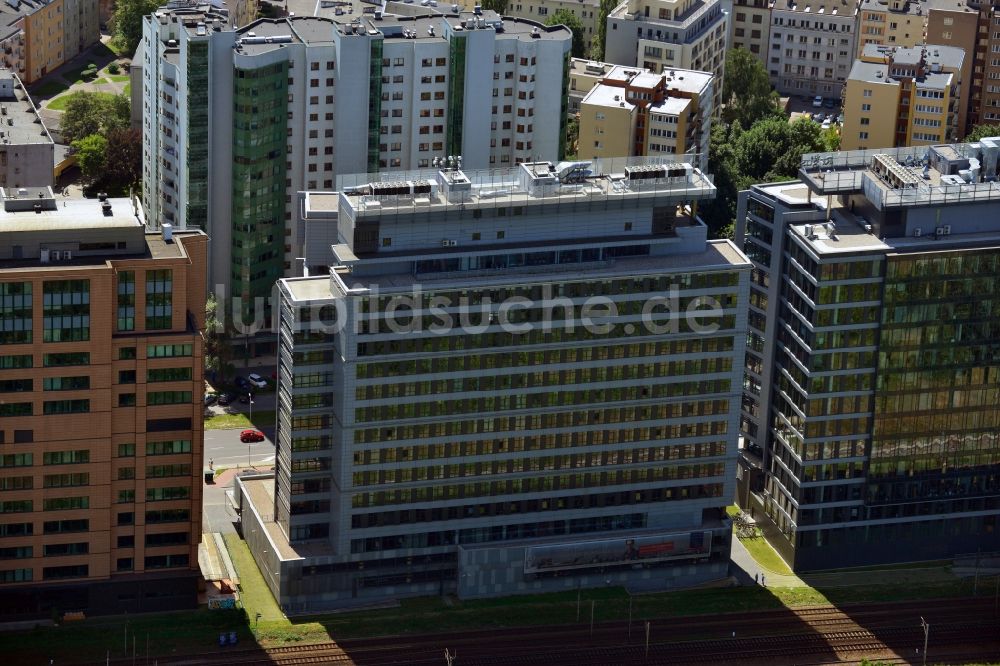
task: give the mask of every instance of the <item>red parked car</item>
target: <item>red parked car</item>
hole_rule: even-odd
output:
[[[243,430],[240,434],[240,440],[244,443],[251,443],[260,442],[265,440],[265,436],[260,430],[247,429],[249,430]]]

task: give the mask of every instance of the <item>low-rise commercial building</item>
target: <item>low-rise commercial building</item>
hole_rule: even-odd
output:
[[[147,232],[136,202],[128,199],[82,200],[55,198],[50,188],[0,189],[0,442],[4,446],[0,461],[0,615],[6,619],[51,618],[69,610],[97,614],[196,608],[198,587],[198,545],[201,535],[203,344],[207,236],[199,231],[160,234]]]

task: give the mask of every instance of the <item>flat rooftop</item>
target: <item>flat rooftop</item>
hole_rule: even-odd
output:
[[[562,279],[589,278],[610,278],[649,273],[679,273],[695,271],[717,271],[749,266],[749,259],[729,240],[713,240],[707,242],[701,252],[682,253],[663,256],[621,257],[610,263],[577,264],[571,269],[557,273]],[[553,266],[527,266],[516,269],[508,269],[499,274],[467,273],[423,274],[416,276],[411,273],[357,277],[347,271],[335,274],[349,289],[368,290],[376,287],[383,292],[390,293],[395,290],[408,290],[418,283],[432,288],[435,282],[459,282],[467,288],[501,286],[553,279]],[[304,302],[337,298],[341,293],[331,291],[331,281],[338,278],[325,275],[307,278],[284,279],[280,281],[281,288],[295,301]]]
[[[35,106],[19,81],[10,70],[0,67],[0,127],[0,147],[15,145],[38,144],[54,144],[53,140],[45,126]]]
[[[55,200],[55,207],[45,208],[37,212],[32,207],[33,202],[44,200],[37,196],[37,188],[19,188],[28,191],[19,195],[16,190],[4,190],[0,196],[6,205],[13,202],[23,201],[28,208],[24,210],[0,210],[0,238],[4,233],[19,232],[55,232],[64,231],[69,233],[83,229],[102,228],[127,228],[142,227],[144,223],[141,212],[137,213],[131,200],[127,198],[108,198],[111,207],[110,214],[106,214],[102,207],[102,203],[97,199],[67,198],[61,197]]]
[[[860,81],[875,84],[897,86],[901,85],[900,79],[891,74],[889,63],[876,63],[859,60],[855,60],[847,80]],[[926,89],[943,90],[951,86],[955,76],[950,72],[925,72],[924,76],[917,79],[917,87]]]
[[[965,52],[962,48],[944,45],[919,45],[912,47],[906,47],[883,45],[875,43],[870,43],[865,45],[863,52],[863,58],[886,58],[891,57],[896,63],[914,64],[919,63],[922,59],[932,65],[936,63],[940,65],[957,69],[961,67],[965,58]]]
[[[469,183],[462,198],[452,197],[443,183],[449,172],[430,169],[396,172],[389,174],[351,174],[337,177],[337,189],[341,194],[341,202],[354,217],[381,215],[390,212],[429,212],[446,210],[451,207],[472,208],[496,208],[502,206],[595,201],[613,199],[673,198],[694,200],[714,198],[716,189],[708,177],[691,164],[698,160],[691,156],[678,155],[667,157],[609,158],[553,164],[537,163],[558,171],[566,165],[578,164],[590,174],[574,182],[556,183],[535,189],[526,183],[524,170],[535,167],[529,163],[512,167],[459,172]],[[686,170],[685,176],[644,181],[626,179],[627,169],[655,168],[659,166]],[[429,192],[383,196],[373,194],[370,186],[374,184],[410,187],[406,183],[422,183]]]
[[[786,3],[775,3],[773,10],[788,11],[802,13],[848,17],[854,17],[859,9],[856,1],[847,3],[842,0],[799,0],[790,0]]]
[[[1000,182],[997,170],[1000,138],[986,138],[977,143],[966,143],[806,154],[802,156],[799,172],[800,180],[816,195],[862,193],[879,209],[950,204],[992,202],[1000,201]],[[973,173],[972,164],[978,165]]]
[[[327,556],[335,554],[331,545],[325,541],[319,541],[291,545],[274,519],[274,501],[275,485],[274,474],[268,476],[252,477],[240,477],[240,481],[243,486],[246,497],[256,510],[261,523],[281,560],[296,560],[314,556]]]
[[[547,26],[529,19],[501,17],[494,11],[485,10],[480,14],[465,12],[443,14],[428,6],[425,13],[410,16],[384,15],[379,20],[369,13],[355,19],[348,16],[299,16],[274,19],[260,19],[238,30],[237,51],[251,56],[279,49],[288,43],[309,44],[333,43],[335,31],[343,35],[362,34],[381,34],[385,40],[430,40],[445,41],[448,29],[475,30],[495,30],[497,39],[529,41],[537,38],[547,40],[570,40],[571,31],[563,26]]]
[[[865,229],[863,218],[856,218],[847,210],[841,207],[837,207],[831,210],[830,222],[826,225],[819,222],[790,225],[790,232],[803,239],[818,256],[846,253],[855,254],[868,251],[883,253],[890,250],[890,246]]]

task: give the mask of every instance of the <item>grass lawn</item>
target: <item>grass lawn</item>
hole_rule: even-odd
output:
[[[126,96],[130,96],[131,87],[131,83],[127,83],[124,87],[123,92]]]
[[[273,596],[267,587],[260,571],[255,562],[245,541],[241,540],[236,534],[224,534],[224,540],[240,580],[240,597],[248,618],[254,619],[257,612],[261,613],[261,623],[280,622],[286,622]]]
[[[86,62],[71,68],[60,71],[59,74],[68,82],[72,84],[92,81],[95,79],[84,79],[82,76],[82,72],[89,66],[90,62]]]
[[[34,97],[43,98],[51,98],[67,90],[69,86],[60,79],[49,79],[40,85],[30,90],[30,92]]]
[[[47,109],[59,111],[64,111],[69,100],[72,95],[66,94],[55,98],[48,102],[45,106]],[[110,98],[115,96],[109,93],[95,92],[90,94],[104,96]]]
[[[793,575],[789,567],[781,558],[771,546],[767,542],[762,536],[753,538],[741,539],[741,543],[745,547],[760,566],[777,574],[788,575]]]
[[[726,508],[727,517],[728,516],[732,518],[738,516],[741,512],[740,508],[736,505],[729,505]]]
[[[203,610],[102,618],[92,618],[55,627],[41,627],[30,630],[0,633],[0,646],[6,663],[15,664],[46,663],[65,664],[87,662],[103,663],[107,655],[119,659],[125,656],[126,621],[128,629],[128,655],[132,652],[133,636],[138,663],[144,663],[147,635],[150,655],[162,656],[225,650],[217,645],[218,634],[223,631],[237,631],[242,645],[253,646],[253,638],[242,611],[211,611]]]
[[[128,82],[130,79],[129,75],[125,74],[121,74],[115,75],[108,73],[107,70],[103,70],[99,75],[106,79],[110,82],[114,82],[121,83]]]
[[[205,429],[243,429],[255,427],[272,426],[275,422],[275,410],[255,410],[252,423],[246,414],[232,414],[214,415],[210,417],[206,417],[204,424]]]

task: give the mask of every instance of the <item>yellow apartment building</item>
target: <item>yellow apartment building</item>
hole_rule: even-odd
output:
[[[841,134],[841,150],[852,150],[938,144],[954,141],[962,108],[962,84],[960,78],[965,53],[959,48],[932,45],[903,48],[869,44],[854,65],[847,82],[843,107],[845,119]]]
[[[629,156],[652,156],[698,154],[691,161],[703,169],[707,164],[707,154],[713,108],[715,80],[710,73],[679,69],[661,73],[616,65],[584,97],[580,106],[580,133],[578,154],[581,159]]]

